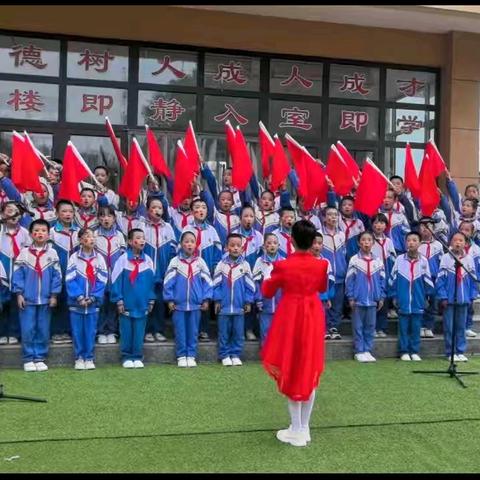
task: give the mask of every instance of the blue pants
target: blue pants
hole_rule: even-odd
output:
[[[473,317],[474,313],[473,302],[469,304],[468,303],[467,315],[466,324],[466,328],[467,330],[472,328],[473,324]]]
[[[58,303],[53,316],[51,328],[51,335],[62,335],[67,334],[71,335],[70,316],[69,308],[67,303],[67,299],[66,288],[64,287],[62,291],[58,297]]]
[[[435,298],[432,296],[427,296],[428,306],[425,308],[422,321],[422,327],[433,331],[434,327],[435,318],[434,317],[436,311],[435,304]]]
[[[342,317],[343,306],[344,296],[344,282],[340,283],[335,283],[335,295],[331,300],[332,306],[327,312],[327,329],[335,328],[339,329]]]
[[[273,315],[272,313],[266,313],[260,312],[259,316],[260,318],[260,329],[261,345],[263,346],[270,327],[272,321]]]
[[[155,285],[155,290],[156,298],[154,307],[152,311],[148,316],[146,332],[154,334],[159,333],[165,334],[165,306],[163,296],[163,283],[159,283]]]
[[[98,317],[98,312],[89,313],[85,314],[71,311],[70,314],[72,337],[75,355],[75,359],[92,360],[94,359],[95,336],[96,336]]]
[[[372,352],[373,347],[376,317],[376,307],[374,306],[367,307],[355,306],[353,309],[352,321],[353,325],[354,345],[355,354],[356,353]]]
[[[114,334],[118,333],[117,314],[117,308],[116,304],[110,302],[110,292],[106,292],[105,295],[104,301],[100,309],[100,312],[98,316],[98,334],[105,335]]]
[[[389,299],[385,299],[384,303],[382,307],[376,314],[376,331],[382,331],[386,333],[388,329],[388,319],[387,315],[389,307]]]
[[[467,343],[466,338],[466,324],[468,304],[456,305],[455,345],[454,348],[454,354],[463,354],[466,350]],[[445,349],[446,356],[450,356],[452,347],[452,330],[454,307],[453,305],[449,304],[445,310],[443,316]]]
[[[12,295],[11,299],[7,301],[3,304],[3,311],[1,315],[2,319],[0,323],[0,336],[3,336],[20,338],[19,310],[17,304],[17,299],[16,295]]]
[[[120,347],[122,359],[122,362],[129,360],[142,360],[143,356],[143,347],[147,317],[135,318],[124,315],[119,315],[120,333]]]
[[[197,352],[199,327],[201,314],[201,310],[185,311],[181,311],[175,310],[172,315],[173,324],[175,333],[176,353],[176,358],[185,357],[197,357]]]
[[[227,357],[239,357],[242,353],[244,345],[244,314],[234,315],[224,315],[220,314],[218,317],[218,342],[219,358],[222,360]]]
[[[405,353],[412,354],[418,354],[420,349],[420,331],[424,314],[407,314],[399,313],[398,328],[399,328],[398,345],[400,355]]]
[[[20,325],[21,329],[23,363],[44,361],[48,353],[50,334],[49,336],[51,313],[51,308],[47,305],[27,305],[23,310],[19,310]]]

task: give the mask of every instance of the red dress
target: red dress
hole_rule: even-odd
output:
[[[262,287],[262,294],[269,298],[273,296],[278,288],[282,288],[282,296],[274,316],[261,353],[263,365],[268,374],[276,380],[279,391],[294,401],[307,401],[313,391],[318,385],[320,376],[324,368],[324,352],[325,316],[322,304],[317,294],[327,290],[327,261],[316,258],[309,252],[295,252],[286,259],[275,263],[270,278],[264,281]]]

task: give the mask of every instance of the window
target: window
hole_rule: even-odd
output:
[[[270,91],[271,93],[322,96],[323,65],[318,63],[285,61],[277,60],[270,61]]]

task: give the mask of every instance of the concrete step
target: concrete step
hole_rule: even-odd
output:
[[[174,342],[144,344],[145,364],[176,364]],[[326,341],[326,360],[353,359],[353,340],[351,336],[343,336],[341,340],[332,340]],[[47,362],[50,367],[73,367],[74,361],[72,344],[55,345],[51,344]],[[21,345],[1,345],[0,350],[0,368],[22,368]],[[118,344],[110,345],[97,345],[95,350],[96,358],[95,363],[99,366],[111,364],[121,365],[120,349]],[[396,336],[391,335],[386,338],[375,339],[373,355],[379,358],[398,358],[398,340]],[[432,339],[422,339],[420,353],[422,357],[444,356],[444,336],[438,335]],[[198,356],[198,363],[218,363],[217,344],[214,340],[209,342],[199,343]],[[245,361],[259,361],[259,341],[245,342],[244,353],[242,357]],[[480,354],[480,337],[468,340],[467,354]]]

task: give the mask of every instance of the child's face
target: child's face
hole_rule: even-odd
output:
[[[230,238],[227,245],[227,250],[229,254],[232,258],[237,258],[241,255],[242,249],[242,240],[239,238]]]
[[[87,230],[80,240],[79,241],[82,247],[83,247],[87,249],[93,249],[95,244],[95,240],[93,232],[91,230]]]
[[[459,232],[463,233],[467,238],[467,239],[471,239],[473,236],[473,224],[471,223],[464,223],[460,226],[459,231]]]
[[[94,194],[90,191],[83,191],[80,196],[81,198],[81,206],[84,208],[89,208],[93,206],[95,202],[95,198]]]
[[[8,218],[8,220],[6,220],[6,224],[10,226],[11,225],[17,225],[21,216],[19,209],[14,205],[10,204],[6,206],[2,215],[3,218]]]
[[[74,211],[72,206],[68,205],[61,205],[57,212],[58,218],[59,218],[61,222],[66,223],[68,224],[72,222],[74,217]]]
[[[315,237],[311,249],[311,251],[314,256],[318,256],[321,254],[323,247],[323,241],[322,237]]]
[[[264,248],[267,254],[268,254],[272,256],[276,254],[278,252],[279,246],[278,238],[274,235],[269,235],[266,239],[264,243]]]
[[[370,253],[371,250],[373,245],[373,239],[371,235],[364,235],[360,238],[359,242],[360,248],[363,252],[368,253]]]
[[[241,223],[242,227],[246,230],[250,230],[253,226],[255,221],[255,216],[253,211],[251,208],[247,208],[243,210],[241,217]]]
[[[468,187],[465,192],[465,197],[471,199],[478,199],[479,197],[479,193],[478,189],[472,186],[473,187]]]
[[[260,200],[260,208],[265,211],[270,211],[273,209],[274,205],[274,198],[272,194],[268,192],[263,194],[262,193]]]
[[[181,246],[182,249],[187,256],[192,256],[196,248],[196,239],[194,235],[193,234],[189,234],[187,233],[182,237]]]
[[[223,174],[223,183],[225,187],[230,187],[232,184],[232,170],[230,169],[226,169]]]
[[[419,229],[422,240],[426,241],[430,241],[432,238],[432,234],[429,228],[433,229],[433,224],[428,224],[428,227],[423,224],[420,224],[420,228]]]
[[[394,192],[389,190],[388,190],[383,201],[383,208],[387,210],[388,210],[392,209],[394,204],[395,198]]]
[[[328,209],[326,212],[325,217],[325,221],[326,225],[332,228],[337,226],[338,214],[337,210],[333,209]]]
[[[407,251],[411,253],[417,253],[420,244],[420,240],[417,235],[411,235],[407,237],[406,241]]]
[[[102,185],[106,185],[107,182],[109,177],[107,172],[106,170],[102,168],[97,168],[99,169],[95,170],[94,175],[98,182]]]
[[[49,238],[49,230],[47,226],[43,225],[35,225],[32,230],[31,234],[30,234],[33,241],[38,244],[42,245],[46,243]]]
[[[192,212],[193,216],[195,220],[202,222],[206,219],[208,210],[205,202],[197,202],[193,205]]]
[[[228,192],[221,192],[219,196],[219,205],[222,212],[230,212],[231,209],[233,205],[233,198],[232,193]]]
[[[354,209],[354,205],[352,201],[350,200],[346,200],[342,202],[341,212],[344,216],[348,217],[352,216]]]
[[[462,215],[465,216],[469,217],[474,215],[475,211],[473,204],[471,201],[465,200],[462,204],[461,209]]]
[[[61,177],[61,172],[59,168],[53,167],[48,167],[48,178],[50,182],[51,183],[55,184],[59,182]]]
[[[292,227],[295,222],[295,216],[294,212],[286,211],[287,212],[283,212],[280,220],[282,227],[283,227],[288,230],[291,230]]]
[[[115,222],[115,217],[111,213],[107,213],[102,215],[99,217],[99,222],[102,227],[107,230],[110,230],[113,226]]]
[[[460,254],[464,250],[465,246],[465,240],[463,236],[463,235],[456,234],[452,237],[451,241],[451,245],[453,252]]]
[[[128,240],[128,245],[133,249],[137,251],[142,251],[145,245],[145,237],[143,232],[135,232],[131,240]]]
[[[160,200],[152,200],[148,209],[148,216],[150,220],[154,221],[158,221],[162,218],[163,212],[163,206]]]
[[[379,221],[374,221],[372,227],[373,231],[378,237],[378,235],[382,235],[385,231],[387,226],[386,223]]]
[[[180,207],[179,207],[181,211],[186,212],[190,210],[190,207],[192,199],[191,198],[187,198],[181,202]]]
[[[33,195],[34,201],[38,204],[36,205],[42,206],[46,204],[48,200],[48,193],[47,189],[45,185],[41,184],[42,192],[43,193],[38,193],[34,192]]]
[[[399,179],[397,178],[395,178],[391,180],[395,193],[400,194],[403,192],[404,188],[403,182]]]
[[[156,192],[160,190],[159,184],[152,180],[152,179],[149,175],[147,182],[147,188],[149,191],[153,191]]]

